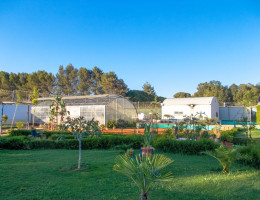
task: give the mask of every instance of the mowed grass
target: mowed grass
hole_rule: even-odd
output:
[[[132,184],[128,178],[112,170],[115,157],[123,152],[111,150],[84,150],[82,160],[83,169],[79,171],[74,170],[77,164],[78,155],[78,151],[73,150],[0,150],[0,199],[67,199],[85,199],[89,200],[96,199],[118,199],[127,200],[140,198],[140,192],[138,188]],[[150,200],[191,199],[260,199],[260,174],[258,170],[235,163],[232,168],[230,174],[224,176],[221,172],[221,168],[216,160],[205,155],[194,156],[175,154],[165,154],[175,161],[169,168],[173,173],[175,178],[173,183],[171,183],[172,188],[156,188],[150,191]]]

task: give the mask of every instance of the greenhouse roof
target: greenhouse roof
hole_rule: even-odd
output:
[[[192,105],[190,104],[199,105],[211,105],[213,101],[213,99],[216,99],[217,102],[217,100],[216,97],[192,97],[190,98],[169,98],[164,100],[163,104],[166,105]]]
[[[72,105],[106,105],[113,101],[117,99],[126,99],[122,96],[113,94],[105,94],[103,95],[94,95],[76,96],[66,96],[62,97],[67,106]],[[38,100],[39,102],[37,106],[50,106],[54,99],[54,97],[50,97],[46,98],[39,98]]]

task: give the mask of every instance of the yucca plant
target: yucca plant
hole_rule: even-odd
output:
[[[173,162],[173,160],[163,155],[159,154],[154,154],[156,155],[151,155],[143,157],[139,155],[134,157],[130,157],[126,155],[121,155],[117,156],[115,160],[115,164],[113,167],[114,170],[130,178],[134,183],[141,191],[141,200],[148,200],[148,193],[151,188],[155,186],[163,186],[167,182],[173,182],[173,176],[171,172],[167,171],[167,167]]]
[[[228,148],[221,145],[220,147],[216,149],[212,152],[211,151],[207,151],[203,152],[203,153],[208,155],[218,160],[220,164],[221,164],[223,168],[222,172],[225,174],[228,173],[228,170],[231,164],[237,159],[238,155],[237,150],[233,148]]]

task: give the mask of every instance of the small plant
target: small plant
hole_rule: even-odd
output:
[[[131,157],[133,156],[134,151],[131,147],[129,150],[128,148],[125,154],[126,156]]]
[[[8,116],[6,115],[2,115],[2,122],[5,123],[7,122],[8,118]]]
[[[227,148],[223,146],[220,146],[220,147],[214,150],[213,152],[209,151],[203,152],[203,153],[208,155],[218,160],[220,164],[221,164],[223,168],[222,172],[225,174],[228,173],[228,169],[233,162],[238,158],[236,149],[232,148]]]
[[[24,123],[22,122],[16,122],[16,125],[18,129],[22,129],[24,127]]]
[[[153,186],[163,186],[164,183],[168,183],[173,181],[172,173],[166,170],[169,165],[174,161],[169,158],[161,154],[152,155],[143,157],[139,155],[134,157],[130,157],[126,155],[121,155],[116,157],[115,161],[115,165],[113,167],[114,170],[130,178],[134,183],[141,191],[141,200],[148,200],[148,193]]]
[[[148,147],[147,148],[151,147],[152,142],[153,138],[153,132],[151,130],[151,124],[147,125],[148,124],[145,124],[144,135],[143,134],[144,138],[144,147]]]
[[[117,124],[115,120],[111,120],[113,121],[108,121],[107,126],[108,128],[112,128],[116,127]]]

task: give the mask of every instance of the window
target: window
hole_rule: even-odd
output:
[[[218,112],[216,112],[216,117],[218,117]]]
[[[182,115],[183,113],[184,112],[175,111],[174,114],[177,115]]]

